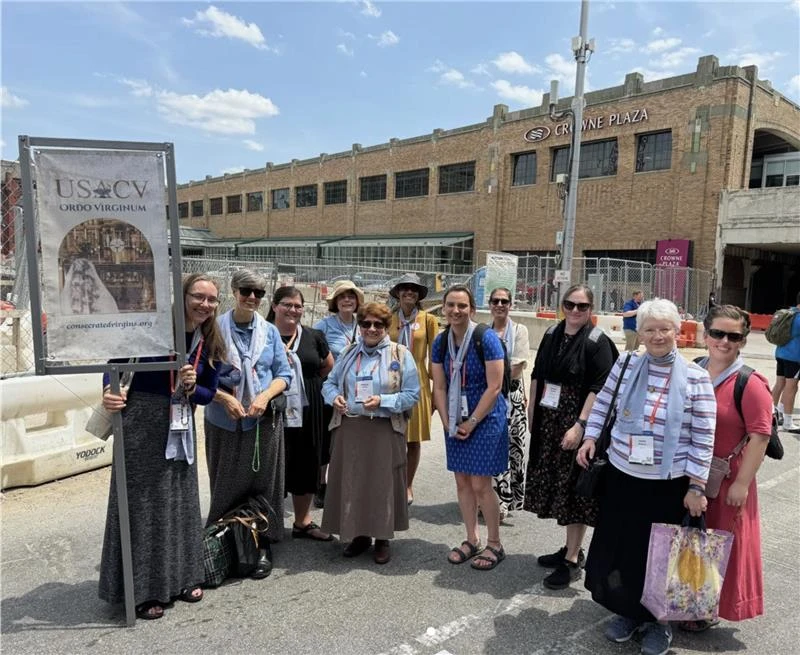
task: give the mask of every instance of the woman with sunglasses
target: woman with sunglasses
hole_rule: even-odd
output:
[[[269,529],[263,542],[259,542],[260,553],[257,567],[251,575],[254,579],[266,578],[272,570],[272,557],[270,543],[279,541],[283,538],[284,475],[283,398],[275,400],[292,383],[293,375],[280,334],[275,326],[265,321],[257,311],[265,295],[266,280],[258,273],[242,268],[232,275],[231,284],[236,306],[218,318],[219,328],[228,347],[229,362],[220,369],[220,384],[212,403],[205,411],[206,457],[210,480],[211,502],[207,522],[208,526],[252,496],[263,495],[270,504]]]
[[[408,530],[408,508],[406,496],[406,427],[410,411],[419,400],[420,383],[414,358],[406,347],[390,341],[387,332],[391,319],[391,311],[385,306],[375,302],[360,306],[357,314],[361,338],[341,354],[323,386],[324,401],[333,407],[332,432],[332,450],[322,530],[340,535],[342,541],[348,542],[343,551],[344,557],[354,557],[366,551],[375,539],[374,562],[386,564],[391,558],[389,542],[395,531]]]
[[[330,315],[317,322],[313,327],[324,334],[335,362],[343,351],[357,341],[359,336],[356,314],[360,306],[364,305],[364,293],[350,280],[339,280],[334,285],[327,302]],[[326,491],[327,466],[330,459],[331,439],[330,432],[326,429],[323,453],[319,490],[314,497],[314,505],[318,508],[323,508]],[[323,421],[326,427],[329,423],[333,415],[332,408],[326,405]]]
[[[709,372],[713,385],[717,404],[714,455],[723,458],[731,457],[731,475],[723,480],[717,497],[708,501],[706,527],[734,532],[734,540],[720,598],[719,617],[731,621],[738,621],[763,615],[764,603],[759,512],[756,475],[763,460],[770,436],[772,423],[772,401],[768,381],[758,372],[751,373],[741,398],[741,415],[734,402],[734,388],[739,370],[743,365],[741,354],[750,330],[750,317],[746,312],[732,305],[712,305],[704,319],[705,341],[709,355],[698,362]],[[691,621],[679,624],[685,631],[701,632],[718,622]]]
[[[641,632],[643,655],[662,655],[668,651],[672,640],[671,626],[665,622],[658,622],[650,611],[641,604],[652,523],[680,524],[687,513],[698,518],[708,507],[704,489],[712,460],[716,409],[713,388],[707,372],[696,364],[686,362],[676,349],[676,334],[680,332],[681,322],[675,303],[657,298],[640,305],[637,314],[637,328],[646,352],[619,357],[595,401],[577,457],[578,465],[585,468],[595,455],[595,445],[610,407],[617,381],[622,377],[615,403],[616,419],[613,425],[597,523],[593,533],[586,565],[585,587],[591,592],[593,600],[617,615],[605,626],[604,635],[609,640],[621,644]]]
[[[491,291],[489,302],[492,316],[492,327],[503,343],[511,364],[511,391],[508,397],[509,407],[509,461],[508,470],[493,478],[493,485],[500,502],[500,521],[512,511],[522,510],[525,490],[524,485],[525,473],[526,437],[528,429],[527,416],[527,400],[522,376],[529,354],[529,340],[528,331],[525,325],[512,321],[509,314],[512,306],[512,295],[508,288],[497,288]]]
[[[540,566],[554,569],[542,582],[550,589],[563,589],[580,578],[585,556],[581,547],[587,526],[595,525],[598,510],[596,501],[578,496],[573,490],[580,470],[574,464],[575,451],[581,442],[594,401],[618,355],[617,346],[600,330],[592,325],[593,292],[587,285],[577,284],[568,288],[561,301],[565,319],[546,330],[539,346],[531,376],[531,402],[528,409],[531,428],[531,438],[524,508],[543,518],[555,518],[560,526],[566,526],[566,544],[554,553],[540,556],[537,561]]]
[[[421,442],[430,440],[432,408],[431,379],[429,366],[432,344],[439,331],[438,321],[435,316],[422,310],[420,301],[427,296],[428,288],[420,283],[420,279],[415,273],[403,275],[390,290],[389,294],[399,302],[393,312],[389,333],[391,339],[409,348],[417,365],[421,388],[419,403],[414,407],[407,431],[407,496],[409,506],[413,501],[413,481],[421,458]]]
[[[193,410],[196,404],[206,405],[212,401],[218,384],[218,371],[226,356],[225,345],[214,321],[219,300],[217,283],[204,274],[192,274],[183,281],[183,296],[187,362],[179,371],[139,371],[133,378],[129,389],[117,395],[110,391],[108,375],[104,376],[103,407],[110,412],[122,411],[133,567],[133,583],[137,617],[147,620],[160,619],[175,598],[190,603],[203,599],[202,585],[204,578],[201,513],[198,487]],[[99,597],[110,603],[124,602],[124,592],[115,466],[112,474],[99,580]],[[178,399],[187,430],[171,430],[171,404]],[[139,362],[167,361],[166,357],[140,358]]]
[[[284,393],[287,401],[284,434],[286,468],[285,493],[291,493],[294,512],[292,538],[305,538],[320,541],[332,541],[332,535],[322,532],[318,525],[312,521],[310,511],[313,495],[319,490],[319,475],[326,427],[323,423],[323,402],[321,394],[322,382],[332,368],[334,362],[324,336],[320,331],[300,325],[304,309],[304,296],[295,286],[279,287],[274,293],[267,320],[277,327],[293,372],[292,384]]]
[[[478,570],[493,570],[506,556],[500,539],[499,502],[492,486],[492,476],[502,473],[508,467],[508,441],[506,401],[501,393],[504,368],[504,353],[502,345],[494,331],[486,329],[481,336],[482,358],[474,345],[476,323],[472,320],[476,307],[474,297],[466,285],[453,285],[444,294],[443,302],[448,328],[435,339],[432,351],[435,405],[445,428],[447,468],[454,473],[459,504],[466,531],[466,539],[448,553],[448,562],[457,565],[472,560],[470,566]],[[485,549],[481,544],[477,513],[479,506],[484,518],[488,535]]]

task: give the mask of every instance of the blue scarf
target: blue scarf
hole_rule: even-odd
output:
[[[647,396],[649,369],[650,363],[663,366],[670,365],[672,368],[668,385],[662,457],[659,473],[661,479],[668,479],[671,473],[673,461],[679,442],[688,382],[688,364],[678,353],[677,349],[673,349],[670,353],[662,357],[653,357],[648,353],[632,358],[629,366],[631,374],[621,395],[618,407],[623,410],[617,413],[617,425],[624,434],[640,434],[645,423],[644,409]]]
[[[169,410],[171,423],[172,402],[179,394],[182,411],[188,418],[185,430],[169,430],[165,453],[165,460],[187,461],[189,465],[194,464],[194,440],[192,406],[179,383],[175,383],[176,389],[171,397]],[[199,327],[194,330],[190,349],[187,355],[187,361],[191,360],[191,356],[199,345],[202,334]],[[175,380],[179,379],[176,371]]]
[[[455,336],[451,327],[447,332],[448,338],[447,344],[450,358],[451,368],[448,390],[448,435],[453,436],[456,432],[456,427],[461,420],[461,398],[462,394],[461,383],[462,365],[466,359],[476,323],[470,320],[463,340],[460,347],[456,351]]]
[[[303,407],[309,405],[306,392],[302,370],[302,365],[299,356],[297,352],[299,348],[302,337],[303,330],[302,325],[298,324],[296,331],[296,336],[291,349],[286,348],[289,363],[293,370],[294,375],[292,383],[288,389],[294,388],[295,393],[284,393],[287,401],[286,420],[286,426],[294,428],[302,427],[303,417]]]
[[[397,342],[411,349],[413,325],[418,315],[418,309],[416,308],[413,310],[410,317],[406,319],[404,314],[402,308],[398,308],[398,312],[399,332]]]

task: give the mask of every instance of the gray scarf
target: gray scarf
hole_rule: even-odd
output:
[[[448,392],[448,416],[449,420],[448,431],[450,436],[455,435],[457,426],[460,421],[462,409],[461,404],[462,366],[466,358],[476,323],[470,320],[461,345],[456,352],[455,336],[451,327],[448,331],[448,348],[451,364],[451,368]]]

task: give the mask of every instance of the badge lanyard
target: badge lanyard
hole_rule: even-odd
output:
[[[203,346],[204,342],[204,338],[200,337],[195,357],[193,364],[193,369],[196,373],[198,367],[199,361]],[[176,390],[175,373],[174,369],[170,369],[170,383],[171,393],[175,394]],[[174,355],[173,358],[174,361]]]
[[[671,373],[667,378],[666,382],[654,404],[651,414],[648,420],[650,427],[650,433],[654,433],[654,426],[656,418],[656,413],[659,408],[665,392],[669,386],[671,378]]]
[[[337,314],[336,319],[344,336],[348,346],[355,342],[357,326],[357,322],[353,327],[352,332],[348,337],[349,329]]]

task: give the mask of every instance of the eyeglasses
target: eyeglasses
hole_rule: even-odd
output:
[[[498,305],[509,305],[511,301],[507,298],[492,298],[489,302],[493,305],[497,306]]]
[[[277,304],[282,307],[288,311],[293,309],[298,311],[302,311],[304,309],[304,305],[300,304],[290,303],[286,303],[282,302]]]
[[[210,306],[217,306],[219,303],[219,299],[216,297],[206,296],[201,293],[189,293],[188,296],[197,302],[202,304],[204,301]]]
[[[381,321],[375,321],[363,320],[359,322],[359,326],[364,329],[373,329],[380,330],[385,329],[385,324]]]
[[[676,330],[673,326],[668,328],[648,328],[640,331],[646,337],[651,338],[657,335],[660,336],[667,336]]]
[[[736,343],[740,342],[745,338],[745,334],[734,332],[728,332],[721,330],[712,328],[707,330],[706,334],[716,340],[721,340],[727,337],[728,341],[732,343]]]
[[[255,296],[256,299],[263,299],[266,294],[266,290],[246,287],[237,289],[240,295],[245,298],[249,298],[251,294]]]
[[[564,300],[562,304],[565,310],[572,311],[576,309],[580,312],[585,312],[591,309],[592,305],[593,304],[585,302],[577,303],[568,300]]]

